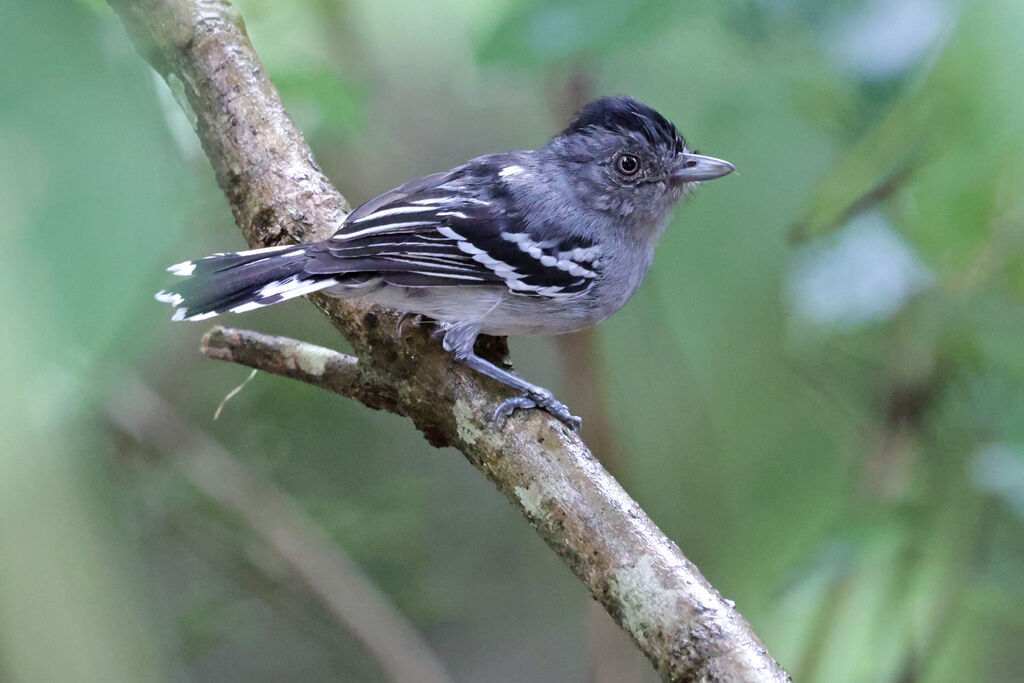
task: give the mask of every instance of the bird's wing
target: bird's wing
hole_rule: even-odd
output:
[[[309,247],[305,272],[316,275],[364,274],[379,277],[392,285],[424,287],[470,285],[505,285],[513,293],[529,296],[555,297],[576,294],[588,289],[598,276],[601,260],[600,247],[578,236],[544,237],[523,218],[508,195],[502,195],[502,165],[480,166],[472,170],[473,187],[465,182],[465,166],[449,173],[426,176],[373,199],[355,210],[332,238]],[[544,230],[545,235],[558,235],[557,231]],[[488,174],[493,174],[493,183],[487,183]]]

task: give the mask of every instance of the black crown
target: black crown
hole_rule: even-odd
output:
[[[634,99],[624,96],[598,98],[584,106],[570,125],[563,131],[562,135],[572,135],[602,130],[616,134],[641,134],[651,145],[667,147],[678,153],[683,153],[686,141],[673,124],[652,108]]]

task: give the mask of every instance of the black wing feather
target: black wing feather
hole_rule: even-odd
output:
[[[451,172],[426,176],[381,195],[354,210],[333,238],[309,247],[305,273],[343,277],[347,275],[377,275],[392,285],[426,287],[491,284],[507,286],[513,293],[528,296],[557,296],[582,292],[596,280],[600,266],[599,252],[593,243],[580,237],[552,238],[543,236],[559,233],[521,215],[500,171],[513,163],[508,154],[483,157]]]

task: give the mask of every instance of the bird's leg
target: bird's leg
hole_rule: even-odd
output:
[[[581,425],[581,419],[570,412],[567,406],[555,399],[550,391],[542,387],[529,383],[516,375],[500,368],[475,354],[474,343],[480,332],[480,325],[473,323],[456,323],[446,329],[443,340],[443,347],[457,361],[476,371],[522,392],[522,395],[504,400],[494,412],[492,419],[497,425],[510,415],[515,409],[542,408],[560,420],[575,432],[579,432]]]

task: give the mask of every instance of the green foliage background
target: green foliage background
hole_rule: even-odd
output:
[[[490,151],[538,146],[565,122],[565,83],[581,78],[600,94],[628,93],[658,107],[703,151],[734,161],[741,174],[710,184],[678,211],[645,284],[626,308],[599,328],[599,382],[612,405],[622,483],[724,594],[734,600],[797,681],[1012,681],[1024,670],[1024,136],[1024,6],[1017,0],[735,0],[684,4],[665,0],[376,2],[365,0],[238,1],[256,48],[325,170],[354,204],[406,180]],[[113,14],[100,2],[59,3],[0,0],[0,279],[5,305],[0,351],[0,679],[13,681],[260,680],[382,680],[373,659],[267,560],[239,522],[183,482],[160,458],[112,430],[108,407],[128,376],[139,376],[190,420],[296,499],[422,631],[459,681],[586,681],[609,655],[594,648],[585,592],[503,499],[453,451],[432,451],[407,422],[281,379],[259,376],[212,422],[212,411],[246,371],[204,360],[195,350],[202,326],[172,325],[150,294],[163,286],[165,264],[243,245],[196,140],[168,90],[136,56]],[[335,346],[340,341],[307,304],[251,313],[239,324]],[[559,389],[555,341],[512,340],[518,369]],[[866,53],[885,62],[873,71],[849,55]],[[922,49],[900,51],[925,32]]]

